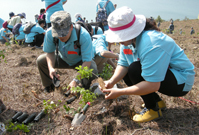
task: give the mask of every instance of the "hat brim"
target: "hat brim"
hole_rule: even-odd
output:
[[[123,42],[133,39],[139,35],[144,29],[146,24],[146,17],[143,15],[135,15],[136,17],[136,19],[134,23],[131,27],[128,28],[123,30],[113,31],[109,29],[110,30],[105,31],[106,39],[107,42]]]
[[[52,26],[52,36],[55,37],[64,37],[68,35],[70,28],[70,26],[66,28],[58,29],[53,26],[53,23]]]

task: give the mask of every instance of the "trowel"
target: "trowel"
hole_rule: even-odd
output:
[[[88,106],[89,108],[90,102],[88,102],[80,112],[81,113],[76,113],[72,121],[71,126],[74,127],[79,125],[83,122],[86,117],[85,113],[86,113]]]

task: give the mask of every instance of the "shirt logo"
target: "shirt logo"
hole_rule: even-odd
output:
[[[124,54],[128,55],[132,55],[133,53],[131,49],[123,49]]]
[[[68,54],[74,54],[78,55],[77,52],[73,51],[68,51]]]

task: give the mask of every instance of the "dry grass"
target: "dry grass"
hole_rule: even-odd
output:
[[[105,134],[112,135],[144,135],[166,135],[175,134],[186,135],[184,134],[194,135],[199,134],[199,105],[185,101],[176,97],[170,97],[160,94],[160,95],[165,101],[168,109],[163,112],[164,118],[158,121],[154,121],[138,124],[140,123],[134,123],[128,116],[129,108],[133,111],[140,111],[142,102],[141,98],[138,96],[126,96],[119,98],[118,105],[114,101],[107,111],[100,113],[100,110],[109,103],[101,96],[96,99],[88,109],[86,113],[87,117],[81,126],[75,127],[73,131],[70,130],[70,120],[62,117],[66,114],[63,106],[68,98],[63,95],[65,89],[74,76],[75,70],[59,70],[59,74],[61,75],[61,85],[63,89],[59,89],[51,93],[44,93],[36,63],[37,57],[44,52],[38,49],[32,49],[24,46],[12,45],[9,48],[4,45],[0,45],[0,50],[6,50],[6,57],[7,63],[1,62],[0,67],[0,97],[4,102],[8,109],[0,115],[0,120],[6,124],[9,119],[14,115],[16,111],[22,111],[30,114],[34,112],[40,112],[43,108],[43,100],[50,100],[55,102],[60,110],[56,113],[52,112],[49,117],[47,116],[42,119],[38,122],[33,124],[29,133],[29,135],[82,135],[107,135]],[[194,85],[191,91],[183,98],[199,103],[199,55],[198,51],[199,39],[198,31],[199,33],[199,20],[189,20],[187,21],[174,21],[175,31],[173,35],[169,35],[182,47],[191,61],[195,66],[196,75]],[[68,106],[77,109],[79,106],[79,99],[78,99]],[[163,22],[159,28],[163,30],[169,27],[169,22]],[[13,135],[19,134],[22,135],[26,133],[19,131],[6,134]],[[196,33],[193,35],[189,35],[191,27],[194,27]],[[119,46],[113,46],[113,52],[119,52]],[[178,31],[181,27],[185,34],[180,35]],[[121,82],[117,85],[120,87],[125,87],[125,83]],[[57,102],[61,99],[61,103]]]

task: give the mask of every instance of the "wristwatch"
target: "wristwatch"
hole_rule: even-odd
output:
[[[72,80],[74,81],[78,84],[81,82],[77,79],[75,78]]]

